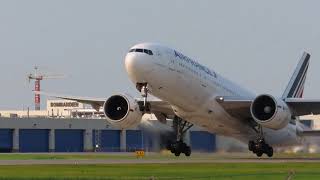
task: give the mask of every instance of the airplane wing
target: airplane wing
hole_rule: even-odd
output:
[[[216,101],[231,115],[234,117],[238,118],[245,119],[251,118],[250,108],[251,104],[254,99],[252,98],[239,97],[225,96],[218,96],[217,98],[216,96]]]
[[[219,96],[215,99],[229,114],[235,117],[244,119],[251,118],[250,107],[254,99],[251,98],[241,97]],[[294,116],[300,116],[312,114],[320,114],[320,100],[311,100],[300,98],[287,98],[283,101],[287,104]]]
[[[64,95],[60,95],[52,93],[49,93],[41,91],[33,91],[37,94],[41,94],[44,95],[61,99],[77,101],[78,102],[91,105],[95,110],[99,111],[100,107],[102,107],[108,98],[98,98],[84,97],[80,97]],[[159,100],[148,100],[149,105],[151,113],[155,114],[155,116],[159,119],[157,120],[163,121],[167,118],[170,118],[175,115],[175,114],[170,104],[167,102]],[[139,98],[135,99],[140,106],[143,105],[143,99]]]
[[[76,101],[82,103],[91,105],[95,110],[99,111],[100,107],[102,107],[107,98],[96,98],[84,97],[80,97],[64,95],[60,95],[52,93],[49,93],[41,91],[33,91],[37,94],[39,94],[43,95],[57,98],[62,99]]]
[[[320,100],[307,99],[297,98],[286,98],[285,101],[292,111],[292,112],[295,116],[299,116],[313,114],[320,114]]]

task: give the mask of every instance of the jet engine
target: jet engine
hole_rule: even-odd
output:
[[[141,121],[142,115],[141,111],[139,110],[139,106],[138,104],[132,97],[123,95],[113,95],[104,102],[103,109],[104,113],[107,118],[108,122],[112,125],[123,129],[134,127],[138,125]]]
[[[260,95],[253,101],[250,108],[251,114],[254,120],[258,123],[264,127],[276,130],[283,128],[288,125],[289,122],[291,118],[291,114],[290,110],[287,105],[283,100],[279,99],[275,99],[273,96],[269,95]]]

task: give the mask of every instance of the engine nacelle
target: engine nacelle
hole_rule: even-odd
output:
[[[264,127],[270,128],[276,130],[283,128],[288,125],[289,122],[291,118],[291,114],[290,110],[285,102],[280,99],[275,99],[273,96],[269,95],[260,95],[253,101],[250,108],[251,114],[254,120],[258,123]]]
[[[132,97],[123,95],[113,95],[105,101],[103,108],[104,113],[107,118],[108,122],[114,126],[118,127],[123,129],[130,128],[137,126],[141,121],[142,115],[141,111],[139,110],[139,106],[138,104]]]

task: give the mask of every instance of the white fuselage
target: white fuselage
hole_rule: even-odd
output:
[[[237,118],[233,117],[225,111],[215,99],[218,96],[230,96],[257,97],[253,94],[219,75],[215,72],[177,51],[158,44],[145,43],[137,45],[131,48],[147,49],[152,51],[154,55],[149,55],[145,53],[137,52],[131,52],[127,54],[125,61],[127,73],[134,84],[146,82],[151,94],[171,104],[176,114],[185,120],[203,128],[210,132],[222,135],[236,138],[244,142],[255,139],[257,135],[255,131],[249,126],[248,122]],[[271,145],[292,145],[300,143],[301,139],[296,135],[296,129],[299,124],[291,124],[280,130],[273,130],[265,128],[264,133],[266,141]]]

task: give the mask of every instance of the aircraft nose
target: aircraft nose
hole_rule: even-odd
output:
[[[144,75],[145,75],[147,66],[143,57],[137,54],[133,53],[128,53],[125,58],[125,67],[128,74],[134,81],[139,82]]]

